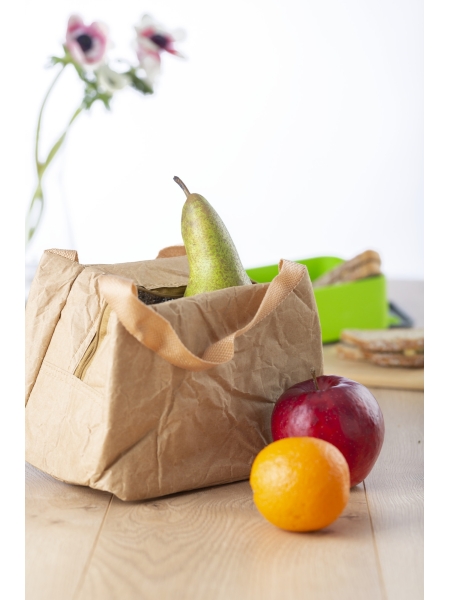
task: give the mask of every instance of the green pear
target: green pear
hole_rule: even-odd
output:
[[[184,296],[190,296],[200,293],[212,291],[234,286],[247,285],[252,283],[243,266],[237,251],[229,233],[220,217],[208,201],[198,193],[190,193],[186,186],[177,176],[173,179],[178,183],[185,193],[186,197],[182,212],[181,228],[190,270],[188,283]]]

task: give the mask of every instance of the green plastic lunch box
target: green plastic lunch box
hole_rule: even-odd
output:
[[[396,326],[410,326],[409,318],[405,315],[387,299],[387,287],[385,275],[376,275],[354,281],[315,288],[314,290],[321,326],[323,343],[334,342],[338,341],[342,330],[347,328],[368,329],[381,329]],[[344,261],[337,257],[316,257],[294,261],[306,265],[312,282]],[[247,275],[258,283],[270,282],[278,273],[278,264],[246,269]]]

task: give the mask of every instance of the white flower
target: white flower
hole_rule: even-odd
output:
[[[108,66],[109,65],[104,64],[99,67],[96,71],[97,76],[99,85],[103,90],[112,94],[121,89],[127,86],[131,82],[130,78],[127,74],[119,73]]]

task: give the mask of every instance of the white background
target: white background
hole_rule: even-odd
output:
[[[290,0],[228,0],[225,4],[202,0],[130,0],[126,2],[45,0],[27,4],[20,25],[20,43],[16,49],[27,72],[20,85],[29,92],[17,102],[15,143],[22,160],[14,193],[26,210],[35,182],[33,159],[34,134],[40,103],[57,70],[44,68],[48,55],[61,53],[68,15],[76,11],[88,21],[102,20],[108,23],[115,46],[111,54],[133,60],[134,25],[146,11],[171,28],[183,27],[188,37],[179,47],[188,60],[163,55],[163,72],[155,94],[145,97],[130,88],[115,95],[110,114],[99,104],[73,124],[61,156],[49,168],[44,183],[47,197],[46,214],[32,251],[39,255],[45,247],[75,247],[82,263],[127,261],[154,258],[161,247],[181,242],[180,219],[184,195],[171,178],[178,174],[192,191],[202,193],[218,211],[230,232],[246,267],[277,263],[280,258],[297,259],[328,255],[349,258],[368,248],[379,251],[384,272],[390,278],[423,279],[423,6],[421,0],[320,0],[297,2]],[[70,68],[63,73],[44,115],[41,143],[45,154],[82,98],[82,85]],[[68,237],[60,213],[65,206],[70,216],[71,230]]]

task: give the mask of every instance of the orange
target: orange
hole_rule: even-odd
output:
[[[326,527],[339,517],[348,502],[350,486],[350,475],[348,465],[343,455],[334,445],[321,439],[309,437],[292,437],[280,439],[268,445],[256,456],[251,469],[250,482],[256,507],[269,522],[285,530],[303,532],[316,530]]]

